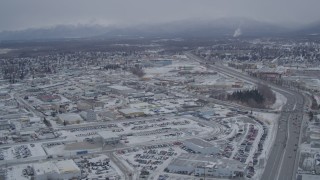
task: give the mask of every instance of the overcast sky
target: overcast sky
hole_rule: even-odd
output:
[[[200,19],[209,20],[224,17],[243,17],[270,22],[290,24],[305,24],[317,21],[320,21],[320,0],[0,0],[0,31],[5,30],[15,30],[28,28],[45,27],[63,24],[98,24],[107,25],[114,24],[125,25],[166,22],[191,19]]]

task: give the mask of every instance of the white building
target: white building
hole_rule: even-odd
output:
[[[64,123],[65,122],[67,124],[78,124],[82,122],[83,120],[79,114],[73,113],[66,113],[64,114],[59,114],[58,116],[58,120],[60,123]]]
[[[116,94],[119,94],[124,96],[128,96],[132,94],[136,93],[136,90],[125,86],[113,85],[115,86],[109,86],[109,87],[111,91],[112,92]]]
[[[39,117],[30,117],[29,119],[29,123],[32,124],[41,123],[41,118]]]
[[[192,161],[181,157],[177,157],[179,158],[173,160],[168,166],[165,170],[166,171],[170,172],[170,173],[187,174],[189,175],[193,173],[196,167],[202,164],[204,164],[204,162]]]
[[[115,144],[119,143],[120,139],[121,139],[120,136],[118,136],[115,132],[109,131],[101,131],[97,133],[100,137],[101,142],[102,140],[103,146],[106,145],[111,144]]]
[[[202,164],[202,165],[196,167],[194,172],[195,176],[203,176],[222,177],[229,177],[227,178],[234,177],[243,177],[245,173],[245,165],[240,162],[234,160],[226,159],[221,159],[216,162],[210,162],[206,164]]]
[[[123,109],[119,109],[118,112],[122,115],[126,117],[137,117],[145,115],[144,111],[141,110],[136,108],[127,108]]]
[[[64,160],[62,161],[37,163],[33,165],[34,171],[34,179],[37,180],[49,180],[47,179],[54,180],[59,180],[76,178],[77,179],[81,177],[81,171],[78,166],[77,166],[73,160]]]
[[[84,95],[86,97],[94,97],[98,95],[98,93],[94,90],[85,90]]]
[[[26,141],[30,139],[31,137],[35,135],[35,131],[31,130],[30,131],[26,131],[24,127],[23,131],[20,131],[19,134],[21,139]]]
[[[189,149],[197,153],[206,154],[206,155],[215,154],[219,153],[220,149],[216,146],[208,142],[201,139],[194,138],[192,139],[185,140],[183,144]]]
[[[81,112],[81,114],[80,114],[83,119],[87,121],[96,121],[97,120],[97,116],[95,112],[93,110],[90,110],[86,111]]]
[[[225,159],[217,159],[213,157],[196,154],[191,154],[183,153],[178,157],[170,163],[166,169],[166,171],[173,173],[190,174],[194,173],[195,176],[205,176],[203,175],[214,177],[230,178],[231,177],[242,177],[245,173],[246,169],[246,165],[239,162],[235,160]]]

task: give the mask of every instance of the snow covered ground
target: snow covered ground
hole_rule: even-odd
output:
[[[277,92],[274,92],[276,96],[276,102],[272,105],[270,107],[271,109],[280,111],[284,105],[285,105],[287,101],[286,97],[281,94]]]
[[[253,178],[259,179],[262,175],[263,169],[267,161],[266,159],[269,157],[269,153],[271,152],[271,148],[275,140],[276,135],[278,127],[278,121],[280,116],[279,114],[269,113],[254,112],[253,115],[255,117],[264,122],[267,127],[268,131],[268,135],[264,143],[264,148],[259,158],[261,162],[261,159],[263,163],[261,168],[256,169],[256,172]]]
[[[27,164],[21,164],[23,165],[18,165],[7,168],[7,173],[6,180],[29,180],[32,179],[28,176],[25,176],[22,174],[23,170],[27,168],[27,166],[31,166]]]

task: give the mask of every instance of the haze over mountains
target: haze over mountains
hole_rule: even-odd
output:
[[[36,28],[14,31],[4,31],[0,32],[0,41],[15,40],[37,40],[54,39],[77,38],[108,38],[125,36],[126,37],[183,37],[198,37],[231,36],[267,36],[300,35],[316,35],[320,34],[320,22],[314,23],[307,26],[290,28],[270,23],[262,22],[250,19],[240,18],[223,18],[212,21],[196,20],[188,20],[165,23],[137,25],[128,27],[93,25],[59,25],[48,28]]]

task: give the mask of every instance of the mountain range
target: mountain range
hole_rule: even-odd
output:
[[[224,36],[228,37],[251,36],[272,36],[295,35],[320,35],[320,22],[297,28],[290,28],[279,25],[249,19],[239,18],[222,18],[213,21],[197,20],[188,20],[157,24],[148,24],[136,25],[128,27],[93,25],[59,25],[48,28],[36,28],[14,31],[4,31],[0,32],[0,41],[21,40],[38,40],[55,39],[78,38],[100,38],[129,37],[179,37],[183,38],[188,37],[205,37]]]

